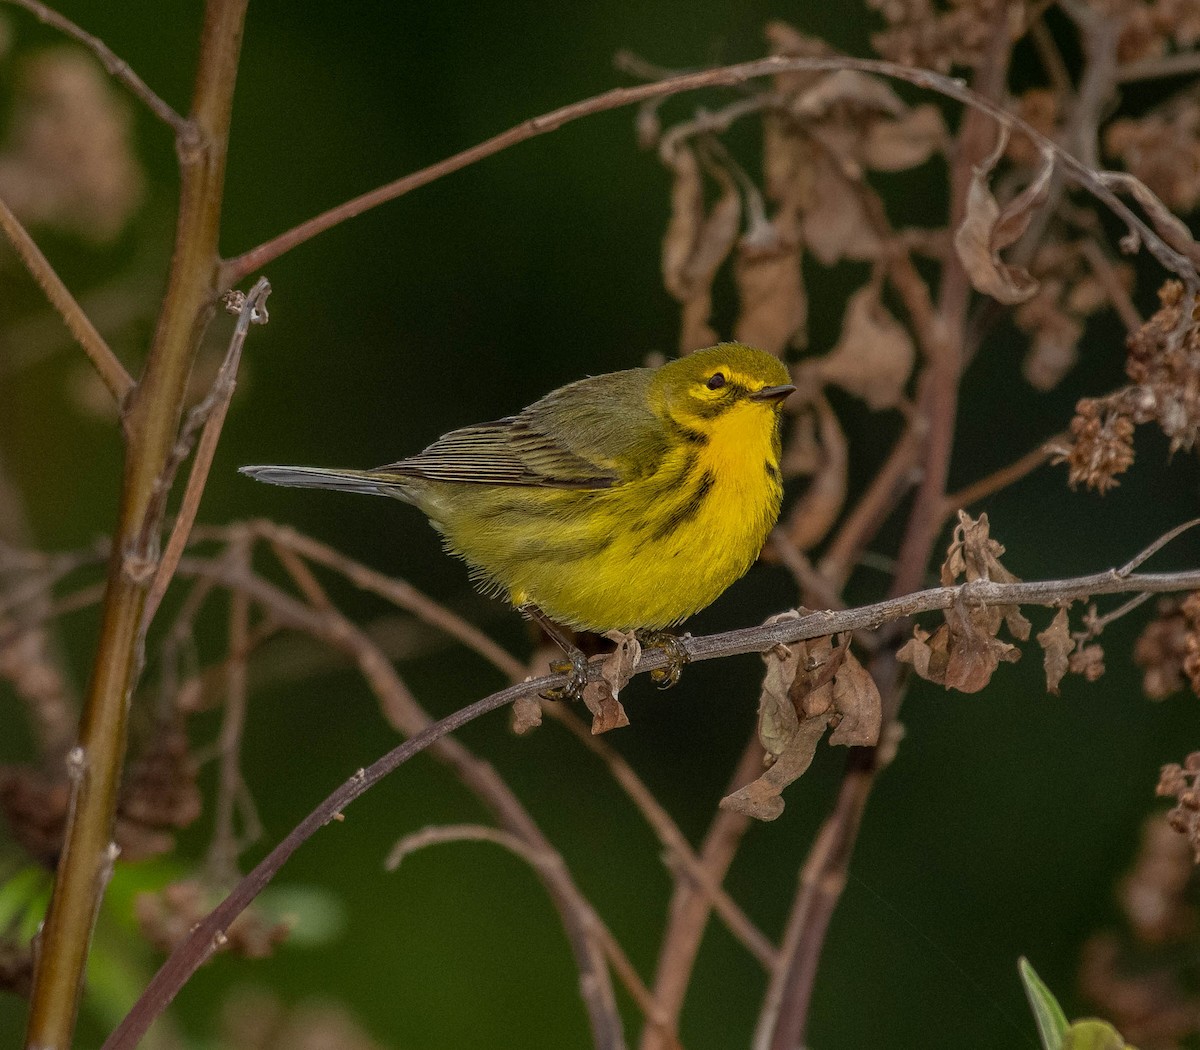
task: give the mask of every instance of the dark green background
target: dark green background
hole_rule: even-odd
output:
[[[529,637],[515,615],[472,596],[463,567],[445,558],[417,512],[386,501],[257,487],[234,472],[247,461],[369,465],[407,454],[454,426],[507,414],[568,379],[634,364],[676,343],[676,313],[658,278],[669,181],[655,159],[635,148],[630,110],[599,116],[530,142],[339,227],[269,266],[271,325],[250,334],[242,389],[230,415],[201,514],[212,523],[265,514],[295,525],[466,610],[523,654]],[[1061,698],[1046,697],[1036,650],[978,697],[914,686],[904,709],[905,743],[871,800],[849,887],[833,923],[816,990],[810,1038],[816,1048],[1010,1048],[1034,1040],[1015,970],[1024,953],[1075,1013],[1073,982],[1081,940],[1113,919],[1112,886],[1131,858],[1160,766],[1197,745],[1195,698],[1145,702],[1127,656],[1137,623],[1111,630],[1107,676],[1095,686],[1069,680]],[[340,200],[439,159],[526,118],[625,81],[610,67],[613,52],[626,46],[665,66],[694,66],[761,55],[761,26],[779,16],[861,55],[876,18],[849,5],[606,3],[291,4],[256,0],[251,6],[235,109],[222,249],[232,255]],[[489,846],[453,845],[418,855],[392,875],[381,864],[392,840],[428,823],[485,819],[480,805],[432,761],[421,759],[382,785],[296,855],[282,880],[326,887],[346,902],[345,932],[324,948],[284,950],[266,963],[219,960],[180,995],[179,1018],[197,1040],[214,1037],[218,1005],[232,985],[269,985],[290,1002],[312,995],[344,1000],[379,1041],[391,1047],[585,1047],[589,1043],[572,958],[541,887],[525,867]],[[510,780],[648,980],[670,886],[654,839],[600,766],[554,725],[516,741],[497,715],[463,735]],[[1137,468],[1107,498],[1067,491],[1063,469],[1046,470],[986,504],[1011,569],[1025,578],[1069,575],[1113,566],[1197,508],[1197,464],[1142,433]],[[121,457],[111,425],[82,418],[62,391],[78,360],[65,351],[5,385],[0,440],[43,547],[76,547],[111,529]],[[246,733],[245,769],[271,845],[339,781],[395,743],[362,682],[347,671],[256,693]],[[692,668],[675,691],[661,695],[641,680],[627,691],[632,726],[610,736],[694,839],[702,833],[752,723],[760,664],[744,658]],[[1065,424],[1075,398],[1121,381],[1117,321],[1103,314],[1088,327],[1083,364],[1054,395],[1033,394],[1018,377],[1020,344],[1005,327],[992,335],[966,380],[953,482],[960,485],[1013,458]],[[825,749],[810,774],[788,792],[785,817],[749,833],[728,884],[772,938],[780,931],[811,836],[836,790],[843,754]],[[61,10],[101,36],[173,104],[187,106],[200,5],[63,3]],[[718,925],[707,936],[682,1027],[688,1050],[748,1045],[764,976]],[[139,244],[166,245],[173,219],[174,158],[168,133],[139,111],[139,141],[151,178],[150,201],[131,237],[104,253],[49,239],[53,259],[84,285],[131,261]],[[446,648],[399,668],[430,711],[444,714],[502,684],[474,658]],[[688,626],[697,633],[754,622],[796,600],[786,573],[764,566]],[[861,270],[825,272],[814,266],[813,349],[828,347]],[[944,197],[936,176],[900,182],[888,201],[896,224],[937,221]],[[854,459],[863,474],[881,456],[894,424],[846,403]],[[22,753],[17,704],[0,693],[0,757]],[[80,616],[66,629],[81,683],[95,617]],[[24,1005],[1,998],[0,1044],[17,1043]],[[150,319],[113,340],[132,367],[144,350]],[[1,288],[9,301],[37,303],[35,292],[9,266]],[[1197,544],[1182,541],[1158,559],[1160,568],[1196,565]],[[13,13],[20,48],[55,39]],[[866,572],[853,583],[856,600],[879,595],[884,577]],[[384,607],[346,592],[347,611],[369,619]],[[221,651],[220,602],[205,636],[209,656]],[[732,142],[753,169],[756,140],[750,128]],[[665,110],[669,120],[688,116],[702,100],[683,97]],[[1150,309],[1158,274],[1147,268],[1138,300]],[[183,842],[198,857],[209,832],[204,821]],[[79,1045],[94,1045],[103,1026],[86,1016]]]

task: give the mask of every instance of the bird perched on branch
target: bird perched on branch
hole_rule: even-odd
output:
[[[449,432],[415,456],[368,471],[285,466],[246,466],[241,473],[271,484],[389,495],[414,505],[427,515],[449,551],[465,559],[483,590],[504,595],[519,609],[539,621],[572,659],[554,670],[571,671],[567,694],[577,693],[587,678],[586,660],[555,625],[597,632],[642,630],[648,643],[672,650],[673,637],[660,634],[710,603],[753,565],[781,507],[780,424],[782,401],[794,391],[786,365],[768,354],[737,343],[724,343],[653,368],[637,368],[586,378],[554,390],[517,415]],[[669,683],[678,678],[680,648],[676,645]]]

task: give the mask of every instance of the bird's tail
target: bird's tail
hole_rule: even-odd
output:
[[[383,495],[407,499],[403,477],[378,471],[338,469],[298,466],[262,465],[240,467],[239,472],[259,481],[281,486],[325,489]]]

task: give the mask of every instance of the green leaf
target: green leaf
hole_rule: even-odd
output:
[[[1109,1023],[1093,1019],[1085,1019],[1073,1023],[1066,1032],[1062,1045],[1064,1050],[1134,1050],[1125,1041],[1118,1031]]]
[[[1019,961],[1019,970],[1030,1006],[1035,1018],[1042,1044],[1044,1050],[1066,1050],[1065,1038],[1068,1031],[1068,1022],[1057,1000],[1042,981],[1026,958],[1022,957]],[[1081,1044],[1072,1050],[1084,1050],[1087,1044]]]

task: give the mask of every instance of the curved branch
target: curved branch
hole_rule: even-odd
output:
[[[161,120],[173,129],[179,136],[190,136],[194,130],[192,124],[155,93],[125,61],[118,56],[101,40],[38,0],[1,0],[6,3],[22,8],[34,15],[38,20],[57,29],[81,44],[95,55],[108,73],[139,99]]]
[[[565,686],[566,675],[549,675],[509,686],[424,728],[369,766],[356,772],[324,800],[273,849],[190,934],[164,963],[129,1013],[104,1043],[102,1050],[131,1050],[199,966],[213,954],[233,921],[265,887],[281,867],[303,843],[380,780],[441,739],[483,715],[524,698]],[[679,639],[693,662],[768,650],[775,646],[881,624],[923,612],[944,610],[959,602],[969,605],[1054,604],[1101,594],[1200,590],[1200,570],[1157,574],[1125,573],[1115,570],[1067,580],[997,583],[981,580],[955,586],[934,588],[851,610],[814,612],[800,617],[708,636]],[[228,588],[247,591],[251,597],[273,601],[271,584],[238,573],[222,561],[185,561],[180,564],[180,573],[207,575]],[[634,673],[639,675],[665,665],[669,657],[660,650],[649,650],[640,659]],[[600,662],[591,664],[591,677],[600,677]]]
[[[1194,290],[1200,283],[1194,262],[1165,242],[1120,199],[1091,168],[1023,120],[1004,109],[1002,105],[968,88],[962,81],[927,70],[910,68],[892,62],[839,56],[799,58],[777,56],[678,76],[654,83],[625,88],[617,88],[526,121],[453,156],[349,200],[224,263],[220,275],[220,287],[231,287],[259,268],[335,225],[506,149],[584,117],[688,91],[717,87],[736,87],[754,79],[790,72],[829,72],[849,70],[903,81],[951,98],[1028,137],[1036,148],[1053,154],[1064,175],[1104,203],[1136,235],[1163,267],[1177,274]]]

